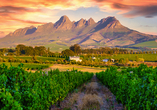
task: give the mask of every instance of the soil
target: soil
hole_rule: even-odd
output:
[[[55,106],[57,105],[53,105],[48,109],[51,110],[124,110],[124,106],[120,103],[118,105],[118,101],[117,103],[116,98],[107,87],[105,87],[97,78],[95,74],[92,79],[88,82],[83,84],[81,87],[79,87],[73,91],[74,92],[68,94],[66,98],[61,102],[60,103],[60,107]]]

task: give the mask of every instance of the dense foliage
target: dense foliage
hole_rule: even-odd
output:
[[[0,109],[3,110],[30,110],[34,109],[35,110],[40,109],[38,110],[43,110],[47,109],[52,105],[63,100],[67,95],[68,93],[85,82],[92,78],[93,74],[91,73],[85,72],[85,73],[78,71],[75,70],[71,71],[60,72],[59,70],[50,71],[49,70],[47,74],[41,71],[37,71],[34,73],[28,72],[23,70],[21,66],[8,68],[3,64],[4,65],[0,65]]]
[[[128,68],[125,70],[120,71],[122,72],[117,71],[117,68],[115,67],[111,67],[104,72],[97,73],[96,76],[100,79],[103,84],[110,88],[110,89],[116,96],[117,100],[123,103],[128,109],[129,110],[145,110],[143,109],[151,110],[155,110],[157,107],[157,68],[155,69],[154,69],[151,67],[147,67],[146,65],[142,64],[138,67],[134,68]]]

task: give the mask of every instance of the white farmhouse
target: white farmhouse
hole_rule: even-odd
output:
[[[75,56],[69,56],[69,60],[75,60],[76,62],[79,61],[81,62],[83,60],[79,58],[81,57]]]

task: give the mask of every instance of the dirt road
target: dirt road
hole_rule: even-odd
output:
[[[100,82],[95,75],[94,75],[92,79],[87,83],[85,83],[80,87],[76,89],[71,93],[69,93],[67,97],[66,97],[64,101],[60,102],[60,107],[55,107],[57,106],[53,105],[48,109],[53,110],[123,110],[124,108],[122,104],[118,104],[116,100],[116,97],[111,93],[109,89],[102,84]]]

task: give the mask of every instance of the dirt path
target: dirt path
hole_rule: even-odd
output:
[[[80,87],[76,89],[75,89],[73,93],[69,93],[65,100],[60,103],[60,107],[57,107],[54,105],[50,107],[50,110],[122,110],[124,109],[122,104],[118,104],[116,100],[116,97],[111,93],[109,89],[102,84],[100,82],[95,75],[94,75],[90,82],[84,84]]]

